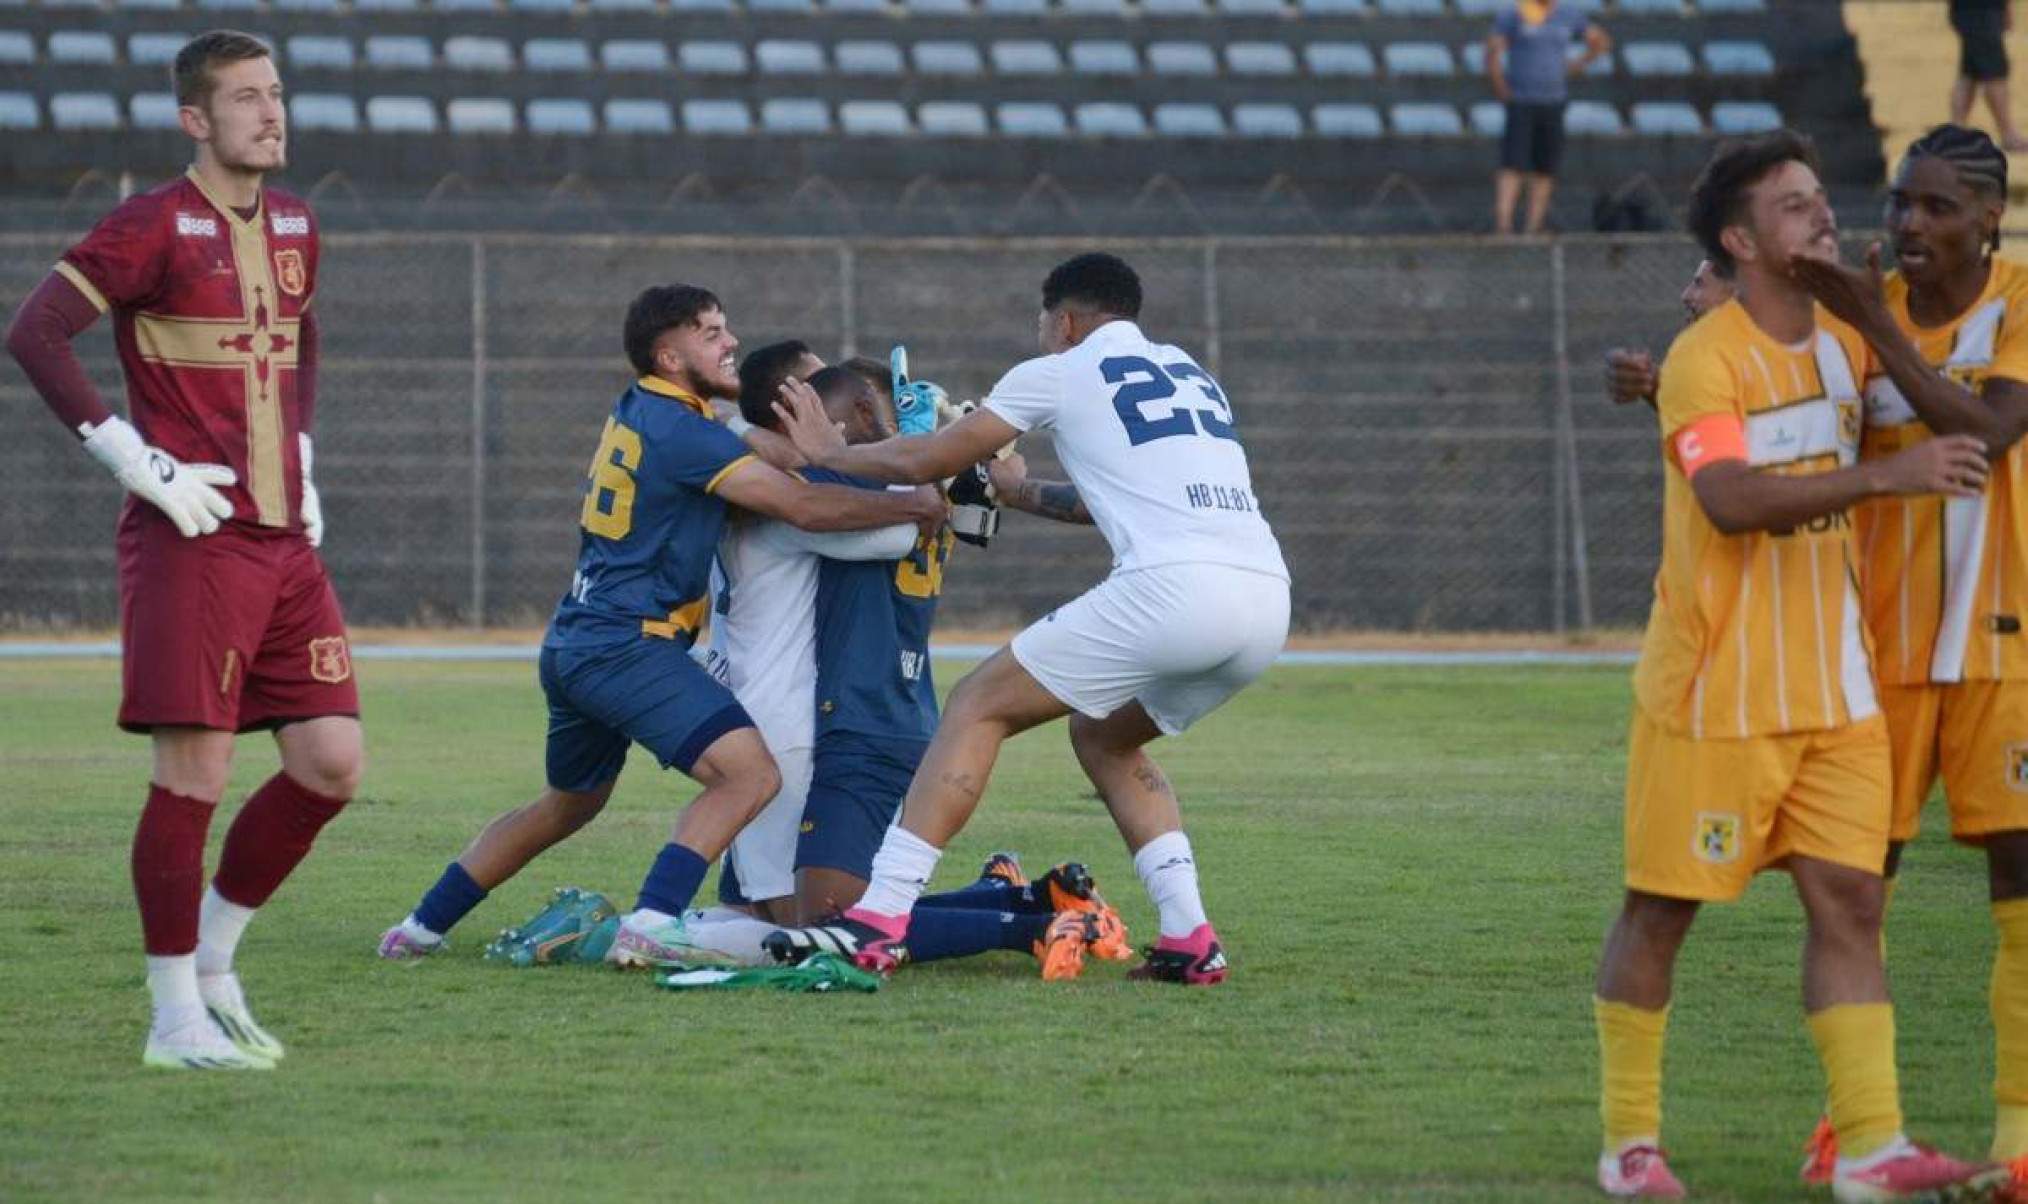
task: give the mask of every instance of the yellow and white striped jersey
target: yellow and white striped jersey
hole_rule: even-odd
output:
[[[1663,364],[1658,400],[1665,467],[1662,561],[1634,687],[1640,706],[1666,729],[1695,738],[1738,738],[1837,728],[1878,712],[1857,587],[1851,517],[1839,511],[1789,531],[1724,535],[1713,525],[1694,495],[1687,473],[1713,458],[1743,459],[1755,468],[1787,475],[1822,474],[1857,462],[1860,437],[1860,383],[1867,375],[1871,355],[1859,334],[1818,307],[1816,332],[1799,346],[1785,346],[1761,330],[1737,300],[1709,313],[1677,338]],[[1724,437],[1733,447],[1715,458],[1706,449]]]
[[[1891,685],[2028,678],[2028,643],[2021,626],[2028,613],[2028,514],[2024,514],[2023,447],[2018,442],[1993,464],[1986,489],[1979,498],[1901,497],[1874,499],[1857,508],[1856,518],[1867,623],[1875,643],[1880,680]],[[1995,258],[1985,291],[1951,323],[1920,328],[1908,316],[1906,283],[1898,273],[1888,276],[1885,295],[1892,315],[1930,364],[1976,394],[1992,376],[2028,383],[2028,269]],[[1932,437],[1895,384],[1883,375],[1867,380],[1864,457],[1889,455]]]

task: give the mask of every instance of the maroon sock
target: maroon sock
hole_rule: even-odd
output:
[[[174,956],[192,953],[198,944],[199,912],[203,886],[203,852],[214,804],[180,795],[153,784],[136,829],[131,854],[131,870],[141,916],[145,951],[151,956]]]
[[[241,808],[227,834],[214,884],[221,897],[249,909],[262,906],[308,853],[321,829],[344,808],[347,800],[331,799],[315,793],[279,771],[258,789]]]

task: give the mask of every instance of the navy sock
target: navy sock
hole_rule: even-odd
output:
[[[921,896],[917,904],[918,908],[928,908],[999,911],[1024,910],[1023,890],[1012,886],[1001,878],[981,879],[973,884],[957,890]]]
[[[478,885],[460,863],[452,861],[439,879],[425,894],[414,912],[417,922],[437,934],[444,935],[488,895],[488,891]]]
[[[912,912],[906,942],[912,962],[926,962],[1003,949],[1028,952],[1047,929],[1051,917],[999,911],[926,907],[920,905]]]
[[[664,845],[642,884],[636,907],[650,909],[678,917],[692,902],[708,870],[708,864],[702,856],[687,847],[672,842]]]

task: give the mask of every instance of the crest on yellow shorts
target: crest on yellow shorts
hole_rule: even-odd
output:
[[[2007,759],[2006,778],[2008,787],[2013,791],[2028,793],[2028,744],[2015,744],[2007,747],[2006,752]]]
[[[1698,812],[1693,841],[1693,852],[1699,859],[1716,864],[1727,864],[1737,860],[1741,851],[1740,818],[1734,814],[1706,812]]]
[[[348,647],[344,637],[326,637],[311,640],[308,645],[310,656],[310,673],[314,680],[326,683],[341,683],[351,676]]]

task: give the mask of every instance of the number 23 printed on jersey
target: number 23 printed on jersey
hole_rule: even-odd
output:
[[[1105,382],[1119,386],[1112,399],[1132,446],[1173,437],[1202,435],[1238,441],[1229,402],[1213,378],[1198,365],[1187,361],[1162,366],[1140,356],[1112,356],[1100,362],[1098,368]],[[1179,384],[1194,388],[1210,405],[1206,408],[1191,408],[1186,403],[1196,398],[1178,398]],[[1155,403],[1166,403],[1167,412],[1156,416],[1150,412],[1164,408]]]

